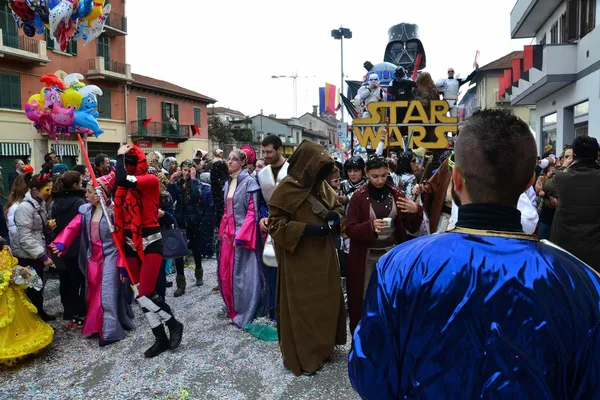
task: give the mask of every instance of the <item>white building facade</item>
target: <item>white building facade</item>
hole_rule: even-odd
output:
[[[523,63],[518,63],[509,71],[505,71],[506,88],[513,106],[527,105],[536,107],[536,138],[540,155],[548,144],[552,145],[557,153],[561,153],[564,145],[570,145],[575,137],[586,134],[600,139],[600,18],[596,15],[600,7],[600,0],[518,0],[511,13],[511,35],[513,39],[530,38],[535,39],[535,45],[525,46]]]

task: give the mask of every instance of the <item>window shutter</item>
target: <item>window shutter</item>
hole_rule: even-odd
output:
[[[70,50],[70,54],[75,55],[77,55],[78,54],[77,41],[73,40],[70,43],[71,48]]]
[[[98,97],[98,110],[100,114],[100,118],[104,118],[109,119],[111,118],[111,91],[108,89],[103,89],[103,95]]]
[[[10,81],[9,74],[5,73],[0,73],[0,108],[10,108]]]
[[[54,48],[54,40],[50,35],[48,30],[46,30],[45,33],[45,37],[46,45],[47,49],[53,50]]]
[[[21,109],[21,105],[20,80],[20,75],[16,74],[9,74],[10,96],[10,108],[15,109]]]
[[[137,119],[139,120],[143,120],[147,118],[146,109],[146,99],[142,97],[138,97],[137,100]]]
[[[201,122],[201,109],[197,107],[194,107],[194,124],[199,126],[200,128]]]
[[[174,103],[173,106],[173,112],[174,116],[178,123],[180,122],[179,117],[179,108],[177,103]]]

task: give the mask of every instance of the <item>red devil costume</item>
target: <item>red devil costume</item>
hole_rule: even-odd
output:
[[[138,146],[132,146],[128,153],[117,155],[116,174],[116,183],[118,187],[115,196],[115,230],[119,242],[124,245],[126,260],[132,274],[132,281],[137,283],[134,287],[136,298],[152,328],[156,341],[145,353],[145,357],[154,357],[168,349],[174,349],[179,346],[182,338],[183,325],[175,319],[170,308],[162,297],[155,293],[154,289],[161,265],[163,247],[158,215],[160,192],[160,183],[157,177],[147,173],[148,167],[145,155]],[[170,338],[167,337],[163,323],[169,328]]]

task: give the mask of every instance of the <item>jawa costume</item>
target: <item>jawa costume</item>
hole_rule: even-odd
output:
[[[115,229],[119,242],[123,244],[127,263],[133,275],[132,280],[139,283],[134,287],[136,298],[149,322],[156,339],[156,343],[144,353],[146,357],[154,357],[168,349],[176,349],[182,341],[183,325],[175,319],[169,306],[155,291],[156,281],[161,267],[163,246],[158,214],[160,195],[160,183],[157,177],[147,173],[148,165],[143,151],[137,146],[133,146],[128,153],[117,157],[116,171],[116,183],[118,187],[115,197]],[[163,323],[169,328],[170,338],[166,335]]]

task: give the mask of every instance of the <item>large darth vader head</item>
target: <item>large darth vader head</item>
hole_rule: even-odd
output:
[[[405,69],[412,69],[418,54],[422,54],[422,58],[419,67],[420,70],[426,67],[426,58],[424,48],[419,38],[419,29],[417,24],[401,23],[391,27],[388,31],[389,41],[385,51],[384,61],[392,63]]]

